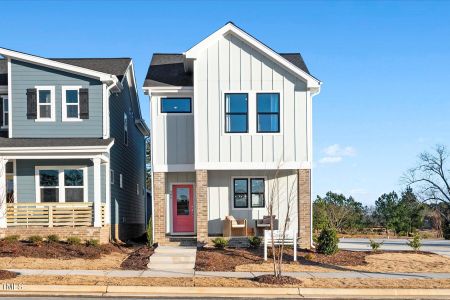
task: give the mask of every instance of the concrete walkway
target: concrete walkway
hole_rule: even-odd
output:
[[[9,271],[16,272],[24,276],[95,276],[118,277],[217,277],[240,278],[251,278],[265,274],[272,274],[269,272],[208,272],[191,270],[187,271],[183,270],[179,271],[174,270],[170,271],[144,270],[139,271],[123,270],[44,270],[22,269],[10,269]],[[350,271],[348,272],[283,272],[284,275],[300,278],[366,278],[389,279],[450,279],[450,273],[393,273],[371,272],[364,272]]]
[[[148,264],[149,270],[154,271],[171,272],[175,271],[185,273],[189,273],[193,272],[195,265],[197,247],[173,246],[158,246],[155,250],[154,254],[150,256],[150,260]]]
[[[422,245],[420,250],[434,253],[445,256],[450,257],[450,240],[435,240],[427,239],[421,241]],[[340,238],[339,249],[358,251],[371,251],[369,239],[361,238]],[[393,251],[406,250],[412,250],[407,244],[408,240],[406,239],[390,239],[384,238],[382,239],[373,239],[379,242],[384,242],[380,249],[381,250]]]

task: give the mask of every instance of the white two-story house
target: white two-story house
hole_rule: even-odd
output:
[[[289,227],[298,232],[301,247],[309,248],[311,243],[312,98],[320,91],[321,82],[311,75],[299,53],[278,53],[233,24],[227,24],[182,54],[154,54],[144,84],[144,91],[150,96],[153,182],[153,221],[155,242],[163,244],[178,236],[194,236],[198,242],[207,242],[210,237],[221,236],[227,230],[225,219],[246,220],[247,228],[241,235],[256,235],[256,224],[268,214],[268,203],[275,202],[273,215],[281,225],[289,216]],[[292,213],[287,214],[288,203]]]

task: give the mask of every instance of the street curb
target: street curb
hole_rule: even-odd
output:
[[[107,296],[128,296],[132,297],[143,296],[174,296],[181,297],[185,296],[189,297],[198,296],[225,297],[243,297],[247,296],[270,297],[276,297],[328,298],[385,297],[406,297],[410,298],[419,297],[427,298],[438,297],[450,297],[450,289],[406,289],[352,288],[253,288],[231,287],[175,287],[125,286],[61,285],[37,285],[3,284],[0,292],[0,296],[23,295],[45,295],[62,296],[66,295]]]

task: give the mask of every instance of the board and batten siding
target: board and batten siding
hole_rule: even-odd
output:
[[[101,138],[103,135],[102,107],[103,109],[102,82],[82,76],[16,60],[11,61],[12,84],[11,88],[12,96],[12,108],[10,108],[12,115],[12,138],[59,138],[96,137]],[[55,122],[37,122],[33,119],[27,119],[27,89],[32,88],[36,86],[55,86]],[[89,89],[89,119],[85,119],[79,122],[62,122],[62,86],[81,86]]]
[[[153,165],[156,170],[162,166],[173,165],[193,165],[195,157],[194,146],[194,117],[193,113],[188,114],[166,113],[161,113],[160,104],[162,96],[151,96],[151,103],[152,134],[153,152]],[[195,106],[193,97],[190,94],[188,97],[192,99],[191,105]],[[175,97],[185,97],[182,94]]]
[[[194,81],[196,102],[197,106],[196,112],[196,168],[207,168],[220,164],[225,165],[229,163],[289,163],[299,163],[309,161],[308,152],[307,104],[309,95],[305,83],[277,64],[247,44],[233,35],[228,35],[213,43],[201,53],[194,63]],[[224,129],[225,117],[224,91],[240,92],[256,92],[261,91],[268,92],[272,91],[281,93],[280,101],[281,105],[280,122],[281,133],[276,134],[226,134]],[[249,122],[256,119],[256,111],[250,111],[255,117],[249,116]],[[254,98],[248,101],[256,101]]]
[[[214,235],[218,235],[223,233],[223,221],[227,215],[231,215],[238,219],[246,219],[249,227],[255,228],[255,221],[261,219],[268,214],[268,203],[273,194],[274,208],[274,213],[279,221],[279,224],[283,224],[287,213],[287,204],[290,203],[291,207],[291,212],[289,217],[292,221],[289,228],[297,228],[297,172],[294,170],[280,170],[278,173],[274,170],[267,171],[255,170],[242,170],[238,171],[208,171],[208,233]],[[265,208],[234,209],[233,206],[233,177],[266,178],[265,185]]]
[[[94,175],[93,164],[91,160],[16,160],[17,198],[17,203],[32,203],[36,202],[35,167],[38,166],[81,166],[79,167],[87,166],[88,184],[87,182],[88,196],[87,202],[93,202],[94,192]],[[106,203],[105,166],[101,164],[101,202]]]

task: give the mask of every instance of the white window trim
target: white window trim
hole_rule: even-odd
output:
[[[37,111],[37,117],[34,122],[54,122],[55,120],[55,86],[35,86],[36,91]],[[39,95],[39,91],[41,91],[42,90],[50,90],[51,96],[50,95],[51,117],[49,118],[40,118],[40,110]]]
[[[267,209],[268,199],[268,181],[267,176],[250,175],[248,176],[233,176],[231,177],[230,186],[230,197],[232,210],[237,210],[235,211],[244,210],[263,210]],[[245,208],[238,208],[234,207],[234,179],[247,179],[247,183],[248,187],[247,186],[248,200],[247,207]],[[251,207],[251,179],[264,179],[264,207]]]
[[[189,95],[190,96],[180,95],[168,95],[164,96],[161,96],[157,97],[157,114],[160,115],[171,115],[180,116],[193,115],[194,109],[194,103],[193,96]],[[165,112],[167,113],[162,112],[162,105],[161,103],[163,98],[179,98],[183,99],[185,98],[189,98],[191,102],[191,112],[189,113],[184,113],[186,112],[180,113],[173,113]]]
[[[114,185],[115,180],[114,171],[113,169],[110,169],[110,181],[111,185]]]
[[[64,174],[64,170],[73,169],[78,169],[83,170],[83,195],[84,201],[79,203],[84,203],[88,202],[88,167],[86,166],[35,166],[35,187],[36,203],[41,203],[40,198],[41,200],[41,191],[39,173],[40,170],[58,170],[58,181],[59,185],[57,186],[59,194],[59,203],[65,203],[65,197]],[[76,202],[70,202],[73,203],[78,203]]]
[[[9,114],[10,106],[9,108],[8,96],[6,95],[2,95],[3,107],[2,105],[3,109],[2,113],[3,115],[3,124],[0,124],[1,125],[1,129],[8,129],[9,126],[7,125],[5,125],[5,120],[7,120],[5,117],[5,101],[8,105],[8,114]],[[9,116],[8,117],[8,122],[9,124]]]
[[[252,135],[261,135],[278,136],[283,135],[284,128],[283,124],[284,114],[283,105],[284,99],[283,90],[223,90],[221,94],[220,112],[221,118],[220,124],[221,134],[226,136],[229,135],[241,135],[245,136]],[[225,123],[225,94],[232,94],[235,93],[241,93],[248,94],[248,133],[234,133],[226,132]],[[257,132],[257,93],[275,93],[279,94],[280,99],[279,108],[280,111],[279,116],[280,119],[279,132]]]
[[[62,103],[62,121],[65,122],[79,122],[83,121],[80,117],[80,105],[79,90],[83,87],[81,86],[63,86],[61,87]],[[68,118],[67,115],[67,105],[74,105],[72,104],[67,104],[66,99],[66,92],[71,90],[75,90],[77,91],[78,105],[77,103],[78,109],[78,117],[76,118]]]
[[[123,188],[123,176],[124,175],[120,174],[119,179],[119,185],[122,190]]]
[[[138,196],[140,193],[140,189],[139,184],[137,184],[136,193]]]
[[[123,135],[124,133],[123,140],[123,144],[127,146],[128,146],[129,142],[128,121],[128,115],[125,111],[124,113],[123,120]],[[125,135],[126,137],[126,143],[125,140]]]

